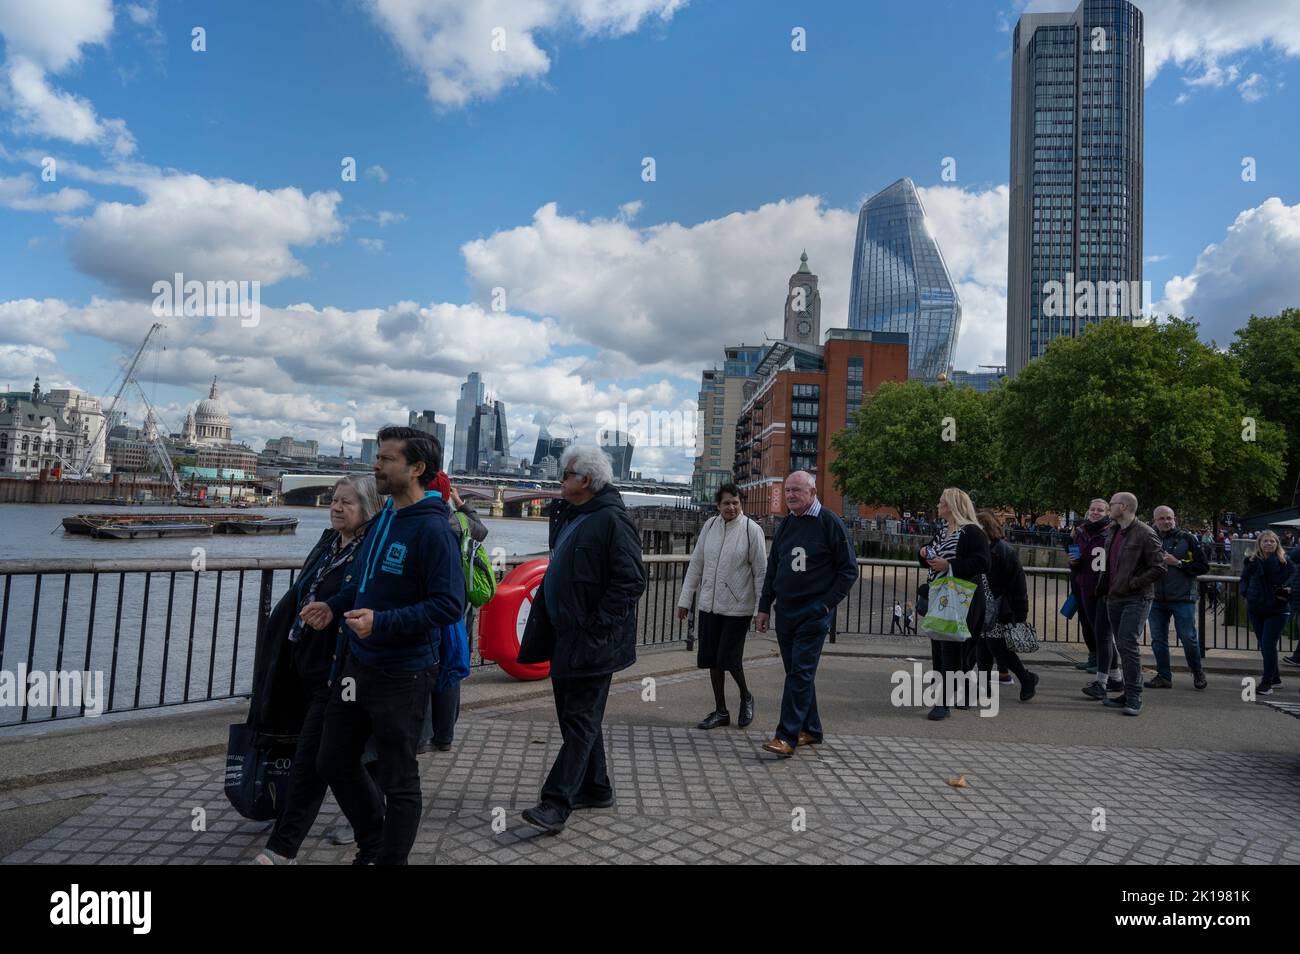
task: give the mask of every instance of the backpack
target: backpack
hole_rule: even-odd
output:
[[[479,541],[474,540],[470,532],[468,516],[457,511],[455,515],[461,530],[461,552],[463,569],[465,577],[467,600],[473,607],[483,607],[495,594],[497,582],[490,559]]]

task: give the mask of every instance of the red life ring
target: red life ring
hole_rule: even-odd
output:
[[[484,659],[497,662],[505,672],[519,680],[528,681],[544,679],[549,675],[550,663],[520,664],[517,660],[522,638],[534,598],[549,562],[547,558],[539,558],[520,565],[509,572],[500,583],[493,598],[481,608],[479,619],[479,652]]]

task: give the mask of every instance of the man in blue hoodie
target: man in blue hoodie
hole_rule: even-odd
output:
[[[457,545],[449,523],[449,509],[437,491],[427,489],[441,467],[441,446],[430,435],[407,426],[380,429],[374,471],[378,492],[390,495],[349,568],[343,588],[326,602],[310,604],[301,615],[310,626],[320,628],[311,620],[343,617],[318,761],[318,773],[328,782],[355,832],[358,854],[354,863],[405,864],[418,831],[422,805],[416,749],[426,705],[438,667],[442,627],[457,623],[465,614],[465,583]],[[373,734],[378,758],[378,788],[361,765],[362,752]]]

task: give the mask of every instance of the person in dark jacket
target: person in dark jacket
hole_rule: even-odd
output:
[[[1111,525],[1104,537],[1104,568],[1098,583],[1098,593],[1104,597],[1111,631],[1123,662],[1124,697],[1103,700],[1104,707],[1121,709],[1125,715],[1139,716],[1142,705],[1141,662],[1139,640],[1148,617],[1156,583],[1166,575],[1167,567],[1159,539],[1151,527],[1137,518],[1138,498],[1129,492],[1117,492],[1110,499]]]
[[[613,674],[633,664],[636,658],[637,604],[646,587],[639,533],[615,487],[610,460],[599,448],[572,445],[561,456],[561,499],[552,510],[550,528],[550,560],[531,607],[517,659],[522,663],[548,662],[563,745],[542,787],[539,804],[522,812],[524,822],[548,834],[560,833],[573,810],[612,806],[615,794],[607,771],[601,724]]]
[[[1281,685],[1278,656],[1281,634],[1290,615],[1290,604],[1294,591],[1291,586],[1293,568],[1273,531],[1265,530],[1257,538],[1255,551],[1245,562],[1238,590],[1244,596],[1251,626],[1256,635],[1263,659],[1263,675],[1257,687],[1257,694],[1271,694],[1273,688]]]
[[[814,479],[807,471],[795,471],[784,481],[784,496],[789,512],[775,530],[755,620],[757,631],[766,632],[774,602],[778,608],[776,631],[785,674],[779,721],[773,737],[762,748],[785,759],[791,757],[798,746],[819,744],[824,738],[816,701],[815,677],[835,609],[859,577],[857,559],[842,520],[818,501]]]
[[[371,520],[380,507],[372,476],[346,476],[336,483],[330,508],[330,528],[324,531],[305,561],[301,572],[283,600],[293,603],[293,615],[281,632],[268,627],[263,638],[278,641],[274,648],[277,687],[266,689],[280,696],[306,701],[297,732],[298,738],[284,807],[274,825],[265,850],[254,859],[255,864],[292,864],[318,814],[327,786],[316,769],[329,690],[328,677],[333,664],[338,632],[337,617],[318,630],[304,621],[302,614],[308,605],[329,599],[340,591]],[[275,705],[279,702],[257,694],[255,705]]]
[[[928,545],[919,551],[919,563],[928,568],[926,588],[950,571],[954,577],[977,583],[990,567],[989,541],[978,521],[970,497],[957,487],[943,490],[938,506],[938,514],[943,522]],[[931,709],[927,717],[935,721],[948,718],[957,700],[950,696],[951,680],[947,674],[965,673],[975,668],[977,661],[977,648],[984,622],[985,599],[982,587],[977,586],[967,614],[967,623],[972,638],[961,643],[931,640],[933,666],[943,683],[943,703]],[[969,708],[969,701],[960,707]]]
[[[1088,660],[1075,666],[1095,675],[1083,688],[1084,695],[1095,700],[1104,700],[1108,691],[1120,691],[1123,687],[1120,657],[1111,631],[1104,597],[1099,594],[1097,588],[1104,564],[1105,534],[1111,523],[1108,500],[1094,497],[1084,518],[1076,527],[1068,548],[1070,573],[1078,607],[1078,616],[1089,650]]]
[[[341,637],[347,641],[346,661],[335,664],[317,768],[333,790],[355,833],[358,850],[355,864],[405,864],[420,827],[421,795],[416,746],[431,684],[438,667],[442,628],[460,622],[466,609],[464,577],[445,502],[437,491],[427,490],[441,464],[441,448],[435,437],[410,427],[381,428],[374,466],[377,490],[390,495],[357,554],[355,568],[338,594],[304,609],[304,620],[318,628],[342,614]],[[378,790],[359,762],[372,733],[378,757]]]
[[[434,679],[430,705],[425,717],[417,752],[426,752],[432,749],[445,752],[450,750],[454,737],[454,729],[460,713],[460,681],[439,688],[440,680]],[[457,515],[464,515],[471,539],[479,543],[484,541],[489,531],[473,507],[462,499],[452,486],[445,472],[440,471],[432,486],[440,492],[449,505],[449,521],[458,546],[463,542],[462,525]],[[467,603],[466,631],[472,626],[473,607]]]
[[[1003,537],[1000,522],[992,512],[983,509],[976,516],[990,544],[990,566],[986,578],[995,604],[990,608],[986,597],[986,618],[977,647],[978,668],[989,678],[995,659],[1000,671],[1013,672],[1020,684],[1020,702],[1028,701],[1034,697],[1039,677],[1026,668],[1018,655],[994,629],[995,624],[1025,623],[1028,619],[1029,603],[1025,573],[1015,549]]]
[[[1300,545],[1296,547],[1287,553],[1287,561],[1293,568],[1292,577],[1289,584],[1291,588],[1290,605],[1292,638],[1295,638],[1296,621],[1300,619]],[[1294,666],[1300,666],[1300,642],[1297,642],[1291,656],[1283,657],[1282,661]]]
[[[1157,673],[1145,683],[1145,688],[1172,688],[1172,675],[1168,637],[1170,617],[1174,619],[1176,636],[1182,644],[1195,689],[1202,690],[1209,685],[1203,671],[1201,654],[1196,631],[1196,606],[1199,594],[1197,578],[1209,571],[1209,564],[1195,535],[1177,526],[1176,516],[1171,507],[1161,505],[1153,510],[1153,518],[1168,569],[1166,575],[1156,582],[1149,618],[1151,641]]]

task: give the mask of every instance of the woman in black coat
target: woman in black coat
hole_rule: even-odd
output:
[[[988,570],[990,561],[988,540],[977,521],[973,505],[968,495],[960,489],[948,488],[943,491],[937,509],[943,523],[928,545],[919,552],[920,563],[928,568],[927,587],[951,570],[953,577],[977,583]],[[967,622],[972,638],[962,643],[932,640],[932,664],[943,683],[943,704],[933,707],[927,716],[930,720],[940,720],[949,717],[952,705],[957,703],[949,692],[948,673],[965,673],[975,668],[976,660],[975,648],[982,629],[984,610],[983,588],[977,587],[967,614]]]
[[[1020,684],[1020,701],[1029,701],[1035,694],[1039,677],[1026,669],[1018,655],[994,629],[995,624],[1025,623],[1028,617],[1029,605],[1025,573],[1015,550],[1003,537],[1001,525],[994,514],[987,510],[978,512],[977,517],[990,544],[990,568],[986,577],[994,602],[992,607],[986,602],[987,618],[977,647],[979,668],[987,679],[995,659],[1000,670],[1014,673]]]
[[[1290,615],[1291,582],[1292,568],[1275,533],[1269,529],[1260,534],[1254,554],[1245,561],[1243,572],[1239,582],[1240,591],[1246,602],[1250,624],[1256,635],[1263,658],[1263,675],[1258,685],[1257,694],[1271,694],[1273,687],[1281,685],[1278,657],[1281,634]]]
[[[327,624],[318,609],[350,579],[352,560],[379,505],[373,476],[346,476],[335,485],[330,512],[331,528],[325,531],[307,558],[295,582],[279,603],[263,636],[267,645],[261,648],[263,679],[255,679],[254,720],[264,733],[298,735],[284,808],[274,824],[266,849],[255,857],[254,864],[292,864],[317,815],[327,787],[316,771],[324,713],[328,701],[330,675],[340,643],[338,617],[333,615]]]

